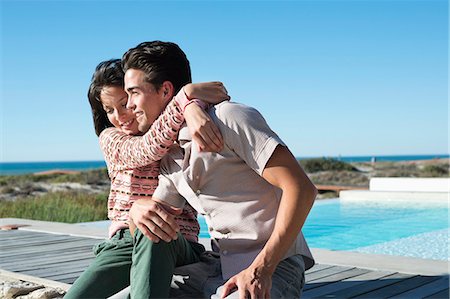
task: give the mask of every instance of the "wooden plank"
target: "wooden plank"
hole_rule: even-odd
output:
[[[352,269],[352,267],[333,266],[329,268],[328,268],[315,272],[311,273],[308,275],[306,275],[305,280],[306,283],[310,283],[312,281],[323,278],[329,276],[345,271]]]
[[[1,230],[0,232],[0,236],[12,236],[29,235],[36,235],[43,234],[47,234],[49,233],[37,232],[24,230],[20,230],[20,229],[18,230]]]
[[[88,247],[84,247],[86,248],[80,248],[72,250],[61,251],[51,252],[53,251],[40,252],[32,253],[33,259],[38,259],[45,260],[50,259],[54,257],[59,257],[66,256],[72,254],[76,255],[81,254],[92,254],[92,248]],[[11,264],[18,263],[28,260],[30,255],[25,255],[21,256],[18,256],[1,260],[0,263],[0,267],[6,266]]]
[[[60,243],[75,244],[73,243],[88,244],[94,244],[99,243],[95,241],[97,240],[89,239],[83,239],[79,240],[75,239],[67,239],[64,241],[58,242]],[[2,250],[2,256],[4,255],[3,253],[5,252],[9,253],[12,251],[16,252],[18,250],[23,252],[32,250],[34,248],[30,248],[27,246],[22,246],[18,245],[18,246],[9,247],[4,249],[6,250]],[[42,244],[34,247],[44,248],[53,246],[53,242],[49,241],[47,244]],[[54,243],[57,244],[59,243]]]
[[[337,281],[326,284],[323,286],[305,291],[302,294],[302,299],[311,298],[322,298],[326,297],[333,298],[328,294],[335,292],[346,289],[351,289],[365,283],[369,281],[377,280],[384,277],[395,274],[394,272],[380,271],[371,271],[364,274],[345,279],[341,281]]]
[[[77,262],[72,264],[52,265],[45,267],[45,266],[34,269],[26,270],[19,272],[21,273],[29,275],[41,277],[45,277],[49,275],[54,275],[60,273],[82,272],[83,271],[88,267],[91,262],[90,260],[81,260]]]
[[[396,274],[386,276],[376,280],[367,281],[363,283],[358,285],[358,287],[354,288],[350,288],[340,289],[339,291],[335,291],[327,294],[327,298],[349,298],[356,297],[374,290],[385,287],[385,286],[390,285],[403,280],[413,277],[412,275],[399,273],[394,273]]]
[[[57,254],[53,254],[45,257],[35,256],[25,259],[11,261],[8,263],[1,263],[0,266],[1,268],[6,269],[16,266],[28,266],[44,264],[51,262],[52,263],[56,262],[61,263],[72,261],[80,259],[90,258],[94,259],[95,255],[91,252],[87,252],[69,252]]]
[[[18,248],[24,248],[37,246],[54,244],[63,243],[68,241],[72,241],[83,240],[82,238],[72,238],[69,236],[63,236],[53,237],[44,236],[46,237],[35,238],[31,240],[27,240],[23,239],[20,241],[5,242],[1,242],[0,249],[0,251],[4,251],[11,250]]]
[[[338,273],[318,279],[313,281],[306,284],[303,290],[304,292],[311,289],[318,288],[333,282],[339,281],[370,272],[370,270],[357,268],[354,268],[349,270]]]
[[[333,267],[332,265],[320,264],[315,264],[313,267],[306,271],[305,272],[306,276],[307,275],[311,273],[316,272],[321,270],[326,269]]]
[[[25,240],[28,239],[40,238],[44,236],[43,234],[34,234],[30,232],[31,233],[23,234],[18,234],[4,235],[0,235],[0,241],[1,243],[9,241],[15,241],[25,239]]]
[[[18,229],[19,230],[0,231],[0,236],[16,237],[17,236],[35,236],[54,235],[65,235],[63,234],[50,233],[46,232],[33,231]]]
[[[449,288],[449,277],[447,276],[442,276],[437,280],[429,283],[418,287],[407,292],[402,293],[391,298],[399,299],[402,298],[402,299],[417,298],[422,298],[433,295],[433,294],[438,293],[444,290]]]
[[[364,294],[357,298],[363,299],[372,298],[385,298],[390,296],[394,296],[403,292],[411,290],[417,287],[425,284],[439,279],[439,276],[418,276],[403,280],[382,288]]]
[[[63,262],[57,261],[47,260],[43,263],[32,263],[23,265],[18,265],[16,266],[12,265],[5,270],[7,270],[15,272],[22,272],[31,270],[36,269],[40,269],[49,268],[60,265],[69,265],[72,263],[78,263],[86,261],[91,262],[92,262],[93,258],[92,256],[88,256],[84,257],[78,257],[77,259],[67,260]]]
[[[427,299],[439,299],[437,298],[442,299],[440,298],[448,299],[450,297],[449,294],[449,288],[446,289],[441,291],[430,296],[424,298]]]
[[[71,276],[69,275],[68,275],[64,277],[47,278],[47,279],[54,280],[60,282],[69,284],[73,284],[78,278],[81,274],[77,274],[76,276],[75,274]]]
[[[30,233],[22,234],[13,234],[5,236],[4,235],[0,235],[1,236],[2,236],[0,239],[2,244],[5,242],[15,241],[23,239],[44,238],[53,238],[66,237],[77,238],[92,239],[88,237],[74,236],[73,236],[69,234],[60,234],[42,233],[28,232]]]
[[[0,261],[3,259],[8,258],[33,254],[37,252],[48,252],[60,250],[69,250],[77,248],[90,247],[94,246],[98,242],[94,242],[91,240],[82,240],[80,241],[70,241],[60,244],[56,244],[44,245],[34,248],[26,248],[22,249],[18,248],[14,250],[10,250],[6,252],[0,254]]]
[[[51,274],[45,275],[41,278],[67,283],[69,283],[71,284],[83,273],[84,269],[81,271],[76,271],[65,273]]]
[[[73,284],[76,280],[79,277],[73,277],[69,278],[65,278],[57,280],[57,281],[68,284]],[[56,279],[51,279],[54,280]]]

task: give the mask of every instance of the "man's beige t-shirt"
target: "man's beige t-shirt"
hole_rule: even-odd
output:
[[[197,144],[193,143],[187,127],[181,128],[178,139],[181,147],[176,146],[161,160],[161,172],[158,186],[154,193],[154,197],[176,207],[182,208],[186,201],[205,217],[211,237],[217,240],[219,244],[223,278],[227,279],[248,267],[264,246],[272,233],[282,193],[280,189],[268,183],[261,175],[267,163],[277,146],[285,146],[281,140],[269,127],[260,113],[253,108],[238,103],[224,102],[211,108],[209,114],[222,133],[224,141],[224,148],[220,153],[199,152]],[[304,258],[307,270],[315,263],[302,233],[300,233],[285,257],[300,253]]]

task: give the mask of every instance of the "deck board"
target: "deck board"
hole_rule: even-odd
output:
[[[440,277],[438,280],[434,281],[428,283],[408,291],[395,296],[391,297],[391,299],[398,299],[419,298],[423,298],[440,292],[444,290],[448,290],[449,286],[449,278],[448,276],[446,277]]]
[[[341,280],[331,281],[316,288],[313,287],[315,283],[308,284],[305,286],[302,298],[306,299],[309,298],[323,298],[325,294],[330,294],[341,290],[354,288],[368,281],[375,280],[394,274],[394,272],[382,271],[369,271],[369,272],[349,278]]]
[[[364,299],[375,298],[384,298],[388,296],[400,294],[404,292],[409,291],[417,287],[425,284],[439,279],[439,277],[416,276],[408,279],[397,282],[388,286],[365,294],[358,298]]]
[[[446,289],[441,291],[430,296],[424,298],[427,299],[436,299],[440,298],[439,299],[443,298],[448,299],[449,297],[449,290],[448,288]]]
[[[305,273],[305,285],[302,298],[431,298],[448,298],[449,286],[448,276],[426,276],[407,274],[388,271],[378,271],[354,267],[348,267],[323,264],[317,264]],[[101,241],[101,239],[27,231],[20,230],[0,231],[0,269],[11,271],[71,284],[80,276],[94,258],[92,247]]]

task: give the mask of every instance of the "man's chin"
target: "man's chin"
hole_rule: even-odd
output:
[[[138,128],[139,131],[143,133],[146,133],[149,129],[151,125],[149,124],[143,123],[139,123]]]

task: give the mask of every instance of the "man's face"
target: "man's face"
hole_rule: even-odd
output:
[[[135,113],[139,131],[143,132],[147,132],[151,125],[165,108],[168,102],[167,90],[163,87],[157,90],[154,85],[145,81],[145,74],[143,71],[135,69],[130,69],[126,71],[124,79],[125,87],[128,97],[127,108],[130,109]]]

